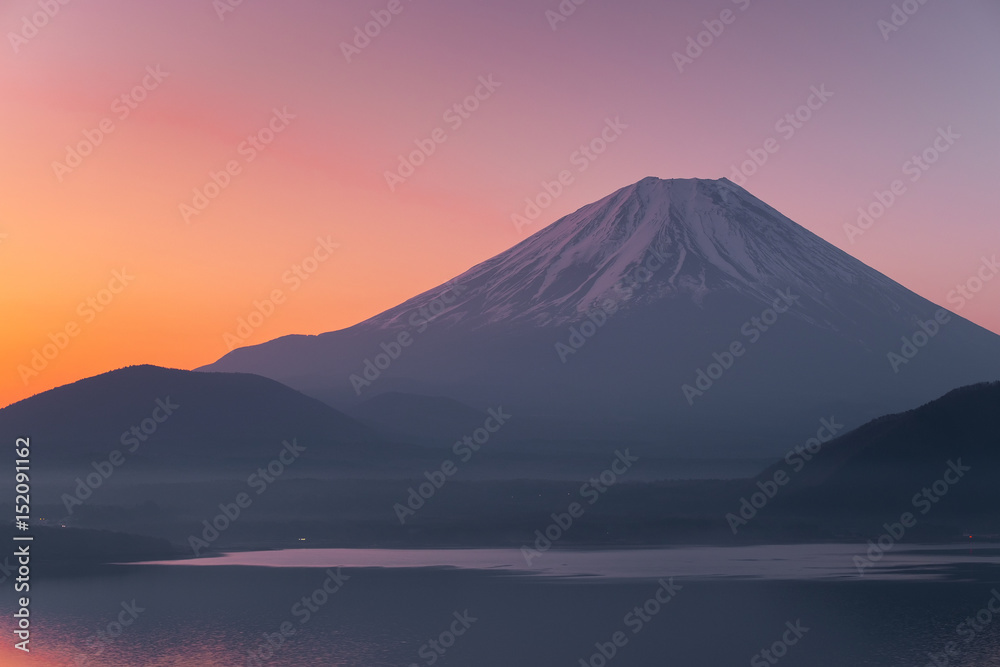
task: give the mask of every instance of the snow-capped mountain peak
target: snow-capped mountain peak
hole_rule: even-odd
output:
[[[468,405],[502,405],[514,414],[541,420],[524,431],[537,438],[594,437],[598,426],[607,437],[651,438],[688,456],[708,446],[767,448],[814,430],[817,415],[834,414],[845,423],[855,423],[932,398],[956,386],[995,378],[1000,364],[1000,338],[938,307],[811,233],[728,180],[662,180],[648,177],[558,220],[528,238],[450,281],[353,327],[316,336],[289,336],[232,352],[206,370],[252,372],[276,379],[337,406],[349,406],[383,392],[445,397]],[[935,332],[934,342],[917,349],[913,332]],[[909,355],[904,368],[889,363],[889,353]],[[748,431],[759,434],[755,445],[744,442]]]
[[[377,324],[390,327],[402,321],[411,310],[426,305],[454,286],[460,286],[460,294],[439,317],[443,321],[478,326],[501,322],[522,322],[534,325],[558,325],[583,317],[589,309],[611,299],[617,308],[629,308],[638,303],[685,295],[698,303],[710,292],[729,289],[770,301],[776,289],[792,287],[820,302],[829,295],[831,284],[853,285],[863,276],[890,285],[895,284],[776,211],[727,179],[663,179],[649,177],[619,190],[560,219],[506,251],[464,273],[445,286],[427,292],[375,318]]]

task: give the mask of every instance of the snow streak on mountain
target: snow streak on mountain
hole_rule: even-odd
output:
[[[663,180],[651,177],[622,189],[555,222],[519,244],[450,281],[461,288],[461,295],[440,314],[441,321],[475,327],[528,322],[534,326],[552,326],[579,319],[603,298],[611,298],[622,309],[683,296],[701,303],[710,292],[732,290],[767,303],[773,299],[775,289],[789,288],[823,306],[812,323],[836,329],[843,307],[860,307],[873,313],[897,312],[916,303],[912,293],[898,294],[904,288],[788,219],[725,178],[714,182],[698,179]],[[448,286],[441,286],[371,319],[367,324],[384,328],[400,324],[413,309],[432,304]]]

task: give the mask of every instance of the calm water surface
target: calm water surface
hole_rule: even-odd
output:
[[[527,565],[519,550],[295,550],[239,553],[197,561],[119,566],[87,576],[38,578],[33,586],[33,651],[28,659],[11,649],[13,593],[7,581],[2,599],[4,642],[0,655],[2,665],[200,666],[279,665],[327,666],[430,665],[450,666],[663,665],[707,666],[750,665],[763,649],[774,649],[778,665],[922,667],[954,645],[948,665],[1000,666],[1000,617],[987,608],[1000,609],[1000,550],[988,548],[899,547],[859,578],[852,557],[865,551],[857,545],[794,545],[728,548],[713,547],[603,551],[550,551]],[[250,659],[284,624],[295,631],[258,663]],[[136,619],[115,638],[106,637],[109,625],[132,616]],[[671,601],[659,603],[670,596],[657,580],[674,578]],[[598,651],[610,652],[616,631],[621,645],[607,661]],[[799,626],[801,638],[789,633],[787,623]],[[341,587],[330,595],[322,588],[335,589],[338,567]]]

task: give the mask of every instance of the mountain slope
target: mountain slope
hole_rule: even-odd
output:
[[[350,415],[362,423],[370,426],[380,433],[396,436],[396,440],[409,441],[439,447],[451,447],[458,434],[470,432],[481,425],[484,420],[484,414],[453,399],[389,392],[374,396],[351,409]]]
[[[791,509],[820,513],[830,508],[874,510],[880,505],[890,508],[908,503],[912,496],[941,477],[950,460],[972,468],[961,480],[967,509],[971,506],[978,513],[990,513],[995,503],[986,499],[1000,496],[996,482],[1000,469],[1000,383],[985,383],[955,390],[921,407],[874,421],[838,440],[796,475],[796,484],[785,500]]]
[[[75,467],[106,459],[112,450],[134,450],[135,458],[192,471],[209,469],[243,460],[268,462],[281,448],[283,440],[296,439],[308,448],[309,458],[318,461],[377,459],[370,429],[324,404],[269,379],[249,374],[206,374],[148,366],[134,366],[113,371],[44,392],[0,410],[0,432],[30,436],[33,444],[33,463],[46,468]]]
[[[727,483],[725,510],[715,504],[717,514],[721,508],[741,539],[805,536],[828,538],[847,535],[876,537],[908,511],[917,525],[908,527],[907,539],[953,539],[973,533],[997,534],[1000,527],[994,508],[1000,500],[1000,488],[996,483],[1000,469],[1000,383],[986,383],[957,389],[919,408],[877,419],[814,450],[794,452],[753,479]],[[756,500],[759,512],[743,501],[769,488],[772,496],[761,506],[762,494]]]
[[[234,351],[201,371],[247,371],[271,377],[336,406],[346,407],[384,392],[442,395],[481,409],[501,402],[514,413],[548,421],[566,435],[651,440],[660,451],[679,453],[775,453],[773,442],[805,433],[814,421],[832,412],[852,425],[928,400],[955,387],[1000,378],[1000,337],[941,309],[812,234],[727,180],[664,180],[647,178],[561,219],[508,250],[440,286],[351,328],[315,336],[291,336]],[[891,365],[888,353],[903,353],[903,337],[920,336],[921,323],[936,334],[910,359]]]

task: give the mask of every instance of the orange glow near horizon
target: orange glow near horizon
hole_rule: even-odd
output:
[[[8,35],[39,8],[33,0],[15,0],[0,10],[0,91],[0,281],[1,332],[0,407],[68,382],[136,363],[191,369],[215,361],[229,350],[223,336],[276,288],[288,298],[244,343],[257,344],[287,334],[316,334],[353,325],[490,258],[551,221],[646,176],[720,178],[775,135],[775,121],[805,102],[812,86],[827,85],[835,96],[750,178],[746,189],[809,229],[930,300],[953,309],[946,296],[999,250],[994,182],[1000,170],[1000,89],[996,85],[998,6],[926,4],[908,25],[885,41],[875,24],[892,9],[861,1],[781,8],[752,3],[718,40],[680,74],[672,56],[717,13],[698,3],[587,3],[554,31],[537,2],[403,4],[403,11],[348,64],[340,46],[385,3],[295,1],[279,6],[245,2],[220,19],[209,0],[133,5],[100,0],[62,5],[57,15],[15,49]],[[617,116],[629,127],[524,233],[510,219],[570,162],[571,154]],[[902,165],[950,125],[962,137],[862,236],[850,243],[843,229],[903,172]],[[384,174],[440,126],[447,136],[405,182],[390,190]],[[957,311],[964,317],[1000,333],[999,279]],[[322,238],[340,247],[296,288],[282,276],[315,251]],[[475,92],[490,74],[499,84],[456,128],[443,113]],[[270,125],[276,109],[292,116],[261,151],[239,146]],[[213,181],[226,183],[201,212],[186,219],[180,208]],[[99,299],[117,270],[134,277],[90,318],[87,299]],[[70,171],[52,167],[88,135],[101,141]],[[43,350],[54,352],[35,376],[22,373]],[[140,85],[139,100],[120,100]],[[239,173],[220,176],[233,161]]]

